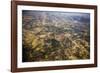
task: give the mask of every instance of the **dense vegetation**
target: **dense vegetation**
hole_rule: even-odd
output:
[[[88,13],[71,13],[55,12],[37,11],[26,11],[24,10],[22,14],[23,14],[23,29],[22,33],[23,39],[22,38],[23,44],[23,62],[40,61],[46,61],[63,60],[70,60],[85,59],[89,59],[90,57],[90,29],[89,22],[90,24],[89,15]]]

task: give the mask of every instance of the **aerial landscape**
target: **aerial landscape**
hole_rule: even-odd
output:
[[[45,11],[27,10],[23,10],[22,13],[22,61],[25,62],[31,62],[48,61],[52,61],[69,60],[81,60],[90,59],[90,14],[88,13],[71,12],[53,11]]]

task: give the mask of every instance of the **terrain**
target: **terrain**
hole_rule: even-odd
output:
[[[65,12],[61,12],[45,11],[35,11],[23,10],[22,15],[22,39],[23,45],[22,43],[23,49],[22,47],[23,53],[22,51],[23,59],[22,57],[23,62],[27,62],[42,61],[47,61],[64,60],[72,60],[89,59],[90,57],[90,14],[86,13]]]

